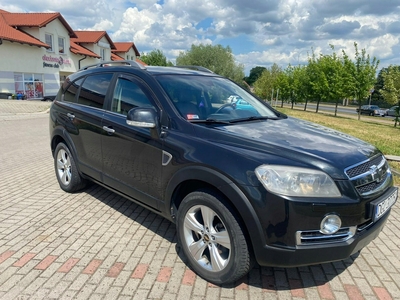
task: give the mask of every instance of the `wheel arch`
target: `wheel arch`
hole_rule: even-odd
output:
[[[53,157],[54,157],[55,153],[54,153],[57,146],[60,142],[64,143],[67,146],[75,160],[76,164],[76,167],[80,175],[85,177],[86,178],[84,174],[81,171],[79,166],[79,162],[76,149],[72,140],[68,133],[67,133],[65,129],[58,127],[53,130],[50,144]]]
[[[200,166],[195,166],[182,169],[175,174],[171,179],[166,190],[165,201],[165,211],[170,211],[168,218],[175,222],[175,217],[180,204],[185,196],[191,192],[202,189],[206,189],[218,194],[230,205],[236,215],[240,218],[238,221],[242,225],[246,235],[253,249],[265,244],[265,240],[262,228],[255,210],[242,190],[230,179],[226,176],[215,170]]]
[[[66,134],[64,129],[62,128],[55,128],[52,133],[51,142],[51,151],[53,156],[54,156],[54,152],[57,146],[60,142],[62,142],[67,146],[74,156],[76,159],[76,150],[71,139],[68,134]]]

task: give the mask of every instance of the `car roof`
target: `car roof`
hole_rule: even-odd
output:
[[[156,74],[166,74],[187,75],[192,75],[213,76],[219,76],[216,74],[211,72],[211,71],[207,72],[206,69],[202,70],[201,69],[195,70],[197,69],[191,69],[189,65],[187,68],[186,68],[178,66],[177,67],[173,67],[153,66],[146,66],[146,70],[150,73],[155,75]]]
[[[189,65],[181,66],[145,66],[135,61],[125,60],[121,61],[106,61],[86,66],[79,70],[77,73],[79,73],[86,70],[90,72],[89,70],[100,72],[107,70],[112,71],[124,70],[125,71],[141,70],[150,74],[173,74],[186,75],[219,76],[208,69],[204,67],[200,66]]]

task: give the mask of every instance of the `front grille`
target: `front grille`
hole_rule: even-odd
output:
[[[378,165],[384,160],[383,156],[377,156],[371,160],[364,162],[358,165],[353,166],[346,169],[346,175],[351,179],[360,175],[368,172],[373,165],[379,166]]]
[[[351,181],[360,195],[364,196],[372,194],[384,188],[384,185],[388,184],[387,178],[390,174],[389,166],[386,160],[382,155],[378,155],[371,159],[349,167],[345,169],[345,173]]]
[[[377,182],[373,182],[359,187],[356,187],[357,191],[361,194],[365,194],[375,190],[379,188],[384,182],[385,181],[382,181],[378,183]]]
[[[346,241],[354,236],[356,232],[356,226],[342,228],[334,234],[328,235],[322,233],[318,230],[300,231],[296,232],[296,244],[299,246],[303,246],[321,244],[340,242]]]

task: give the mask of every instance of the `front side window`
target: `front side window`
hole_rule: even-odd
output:
[[[65,52],[65,39],[62,37],[58,37],[58,47],[59,53],[64,54]]]
[[[112,73],[104,73],[100,74],[91,75],[87,76],[82,85],[77,102],[80,104],[98,108],[103,108],[106,93],[113,75]]]
[[[53,52],[53,36],[50,34],[45,34],[45,42],[48,46],[49,45],[50,48],[46,49],[48,50],[46,51]]]
[[[130,109],[138,107],[153,107],[150,101],[146,95],[138,84],[132,81],[125,78],[118,78],[113,95],[113,98],[111,107],[111,111],[126,115]]]

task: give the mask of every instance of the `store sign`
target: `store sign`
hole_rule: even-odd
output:
[[[61,57],[54,57],[46,55],[43,55],[42,58],[43,64],[43,68],[49,67],[50,68],[58,68],[63,65],[66,64],[71,65],[71,61],[68,59]]]

